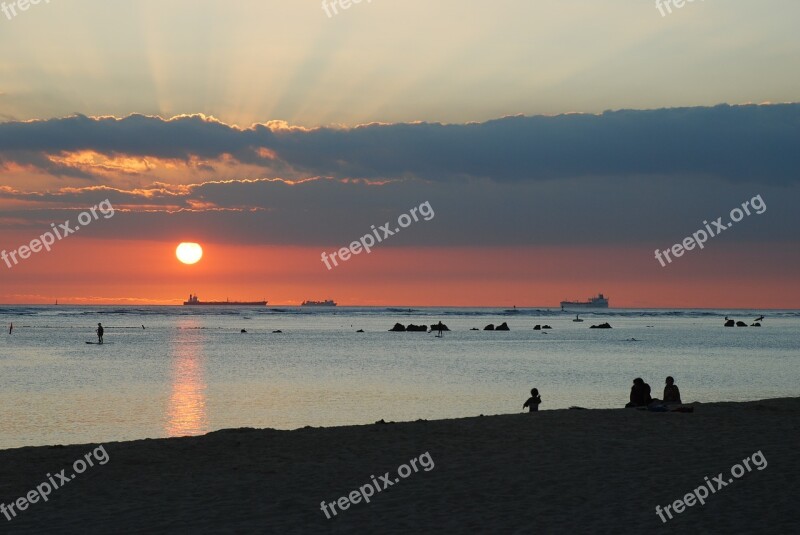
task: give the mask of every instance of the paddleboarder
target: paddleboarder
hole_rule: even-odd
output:
[[[103,344],[103,339],[104,329],[101,323],[98,323],[98,327],[96,331],[96,332],[98,336],[98,342],[99,344]]]

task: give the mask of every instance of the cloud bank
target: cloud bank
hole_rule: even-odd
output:
[[[104,179],[109,176],[69,155],[93,153],[117,162],[122,158],[145,158],[194,165],[201,161],[211,169],[221,161],[260,168],[265,176],[280,176],[291,179],[321,176],[377,180],[417,179],[427,181],[482,179],[500,182],[538,181],[591,176],[691,175],[721,178],[733,182],[758,179],[774,184],[797,183],[800,166],[800,104],[777,104],[608,112],[598,115],[577,114],[553,116],[509,117],[481,123],[455,125],[434,123],[369,124],[351,128],[294,128],[278,121],[242,129],[199,114],[168,119],[139,115],[122,118],[77,116],[57,119],[0,123],[0,163],[8,169],[14,164],[58,176]]]
[[[6,179],[0,189],[0,218],[5,228],[32,231],[109,198],[120,213],[114,220],[85,234],[123,239],[177,240],[189,235],[225,243],[316,245],[345,244],[427,200],[438,214],[422,231],[403,233],[390,246],[539,245],[602,244],[662,248],[760,193],[769,210],[726,235],[730,242],[796,242],[800,196],[800,104],[607,112],[600,115],[564,115],[552,117],[511,117],[475,124],[371,124],[353,128],[297,128],[278,121],[241,128],[198,115],[166,119],[136,115],[123,118],[80,116],[58,119],[0,124],[0,155]],[[43,174],[51,178],[47,186],[40,185]]]

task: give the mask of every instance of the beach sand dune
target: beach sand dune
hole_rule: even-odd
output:
[[[565,410],[449,420],[284,431],[243,429],[220,431],[201,437],[104,444],[110,458],[106,465],[92,467],[52,493],[48,502],[32,504],[10,522],[0,515],[0,532],[24,533],[654,533],[799,533],[800,513],[796,494],[800,472],[800,397],[742,403],[695,404],[695,413],[656,413],[634,410]],[[71,473],[72,463],[97,445],[0,450],[0,498],[6,505],[65,467]],[[320,508],[320,501],[332,502],[389,471],[393,481],[400,466],[428,451],[435,465],[430,471],[421,470],[328,520]],[[721,472],[727,485],[663,524],[654,507],[670,505]],[[760,451],[768,464],[761,470],[755,468],[729,483],[732,466]]]

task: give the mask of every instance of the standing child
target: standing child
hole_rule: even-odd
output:
[[[529,408],[529,412],[533,412],[538,411],[538,407],[541,402],[541,398],[539,394],[538,389],[534,388],[531,391],[531,397],[525,402],[523,406],[523,411],[527,407]]]

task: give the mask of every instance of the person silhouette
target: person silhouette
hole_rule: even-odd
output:
[[[538,412],[538,407],[541,402],[541,398],[537,388],[533,388],[531,391],[531,397],[525,402],[523,406],[523,411],[527,407],[529,408],[529,412]]]
[[[635,378],[633,382],[630,395],[630,401],[625,407],[641,407],[649,405],[652,401],[651,394],[650,396],[651,388],[642,378]]]
[[[674,378],[670,376],[666,377],[666,385],[664,389],[663,400],[664,403],[675,403],[680,404],[682,403],[678,387],[674,383]]]
[[[98,343],[103,345],[103,341],[104,329],[101,324],[102,323],[98,323],[98,327],[96,330],[96,332],[98,336]]]
[[[443,337],[444,325],[440,320],[436,326],[436,327],[438,330],[438,332],[437,337],[441,338]]]

